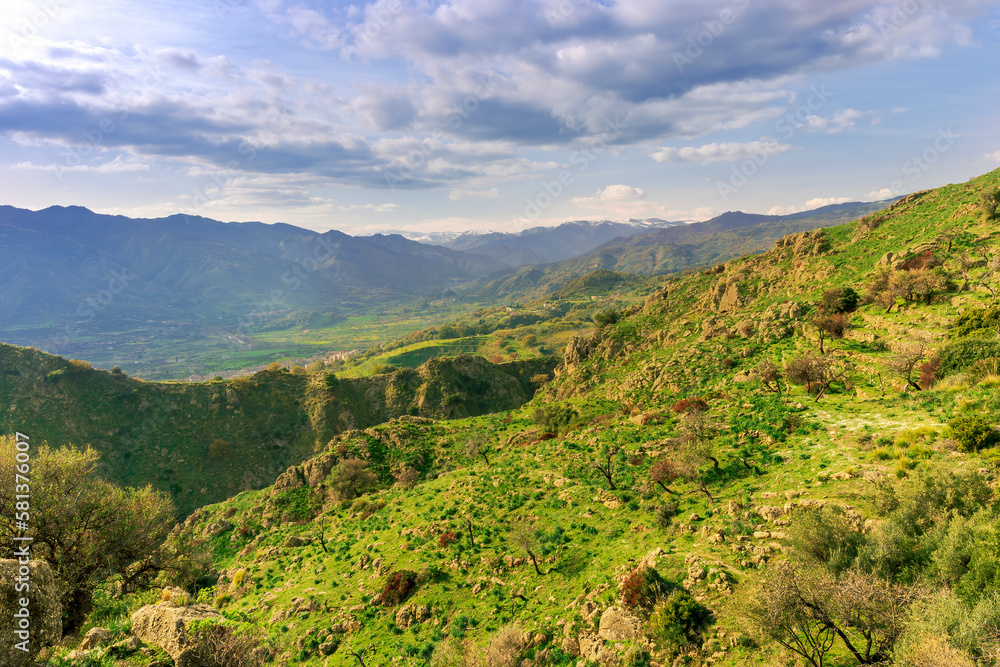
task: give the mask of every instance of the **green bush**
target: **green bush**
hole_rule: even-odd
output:
[[[1000,211],[1000,188],[994,185],[984,188],[979,194],[979,206],[988,219],[993,219],[997,218]]]
[[[536,410],[533,416],[535,422],[541,426],[546,432],[555,433],[557,434],[566,431],[579,415],[578,411],[570,405],[566,404],[545,406]]]
[[[615,324],[620,321],[622,316],[620,312],[612,309],[606,309],[598,312],[594,314],[593,319],[598,328],[604,328]]]
[[[1000,339],[987,337],[973,336],[952,341],[941,349],[938,355],[940,362],[937,372],[939,377],[945,377],[954,373],[965,371],[978,361],[992,357],[1000,357]]]
[[[628,573],[621,585],[620,594],[622,606],[628,609],[636,611],[648,611],[652,609],[657,600],[667,594],[673,587],[670,583],[663,579],[656,569],[651,567],[640,567]]]
[[[992,427],[992,420],[987,416],[980,414],[964,414],[956,417],[948,422],[953,436],[957,442],[960,450],[967,452],[977,451],[983,448],[991,446],[997,442],[997,434]]]
[[[1000,306],[993,306],[989,308],[972,308],[964,312],[955,319],[950,332],[951,338],[959,338],[971,336],[988,336],[996,333],[1000,325]]]
[[[324,388],[328,391],[332,391],[336,389],[340,384],[340,379],[333,373],[328,372],[324,374],[323,383],[324,381]]]
[[[678,648],[698,641],[702,632],[712,620],[712,615],[709,609],[695,600],[689,592],[681,588],[677,588],[655,605],[648,624],[650,634],[663,646]]]

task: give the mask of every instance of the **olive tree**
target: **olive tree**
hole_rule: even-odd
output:
[[[99,453],[92,449],[38,447],[30,449],[29,473],[19,479],[14,438],[0,438],[0,542],[8,551],[15,535],[29,536],[32,557],[47,561],[55,573],[64,610],[64,631],[72,631],[82,623],[90,609],[96,584],[112,576],[120,576],[119,590],[128,591],[150,585],[155,575],[168,567],[174,555],[163,544],[174,523],[175,509],[169,496],[148,486],[139,489],[119,486],[96,476]],[[28,502],[27,531],[15,515],[15,495],[26,491],[31,498]]]

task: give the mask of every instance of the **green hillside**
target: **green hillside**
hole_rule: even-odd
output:
[[[551,372],[554,360],[538,359],[501,365],[468,356],[429,360],[415,369],[403,369],[363,378],[339,380],[334,374],[290,373],[282,367],[227,381],[195,383],[155,383],[132,379],[119,371],[107,372],[94,369],[85,362],[67,360],[30,349],[0,344],[0,405],[4,405],[3,426],[5,432],[19,431],[54,444],[91,445],[102,453],[102,469],[109,478],[139,487],[147,482],[172,494],[182,512],[272,483],[282,471],[315,453],[340,431],[371,426],[404,415],[440,418],[461,417],[517,407],[529,399],[535,388],[521,377]]]
[[[642,276],[670,274],[724,262],[743,255],[762,252],[771,248],[776,240],[789,234],[842,224],[883,209],[894,200],[836,205],[798,214],[774,216],[729,212],[705,222],[669,227],[608,242],[584,255],[545,266],[523,267],[497,277],[482,279],[469,286],[470,298],[528,300],[571,289],[587,274],[598,274],[606,281],[612,274],[618,277],[618,289],[635,288],[650,281]]]
[[[594,335],[571,340],[552,379],[522,407],[493,406],[493,414],[405,418],[337,433],[315,458],[285,471],[271,488],[251,490],[193,513],[173,539],[203,545],[219,578],[194,593],[268,645],[273,663],[316,665],[715,665],[878,665],[990,667],[1000,660],[1000,521],[998,501],[1000,390],[1000,314],[992,295],[1000,285],[1000,234],[980,200],[1000,183],[999,170],[965,183],[913,194],[883,211],[843,225],[784,236],[769,251],[671,279],[640,303],[602,318]],[[122,618],[149,597],[101,607],[90,624]],[[451,381],[487,405],[496,389],[455,376]],[[522,364],[517,370],[522,388],[543,381]],[[266,376],[268,388],[296,379]]]

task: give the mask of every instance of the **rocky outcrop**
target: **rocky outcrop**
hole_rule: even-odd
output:
[[[42,648],[56,644],[62,638],[62,609],[53,575],[49,563],[42,561],[31,561],[23,567],[18,560],[1,559],[0,564],[0,607],[0,667],[20,667],[27,664],[36,657]],[[28,591],[18,591],[13,583],[25,575],[29,587]],[[29,601],[26,607],[21,606],[22,599]]]
[[[619,642],[633,640],[639,637],[642,629],[642,620],[620,607],[611,607],[602,614],[599,626],[599,634],[602,639],[612,642]]]
[[[205,664],[199,653],[200,647],[189,634],[188,627],[193,621],[223,621],[221,614],[212,606],[205,604],[197,604],[177,607],[171,601],[154,605],[148,605],[141,608],[132,615],[132,634],[143,642],[161,647],[174,661],[176,667],[201,667]]]

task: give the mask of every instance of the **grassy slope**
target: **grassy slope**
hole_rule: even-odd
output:
[[[817,347],[802,318],[782,318],[777,310],[786,301],[809,307],[830,286],[863,287],[883,253],[907,254],[933,243],[952,270],[962,250],[998,250],[994,226],[981,221],[972,206],[982,185],[1000,182],[1000,171],[969,182],[911,196],[877,218],[878,225],[850,224],[788,239],[770,253],[730,261],[724,269],[676,278],[616,325],[581,343],[555,379],[525,407],[502,415],[429,423],[397,422],[342,436],[334,446],[341,452],[376,453],[381,466],[421,457],[423,477],[413,490],[390,487],[355,502],[323,505],[307,490],[249,492],[197,512],[185,527],[197,536],[222,516],[239,525],[209,539],[223,576],[216,591],[223,609],[244,612],[266,625],[295,664],[353,665],[349,651],[370,646],[367,664],[425,665],[435,644],[462,635],[483,643],[504,624],[514,623],[541,636],[535,664],[577,664],[560,650],[564,635],[591,632],[595,623],[583,620],[585,598],[604,609],[617,603],[617,576],[656,549],[656,568],[676,583],[703,566],[708,577],[685,582],[699,599],[718,611],[729,587],[780,554],[779,528],[750,508],[807,501],[844,504],[869,517],[872,513],[863,475],[900,475],[928,460],[959,467],[981,467],[980,456],[957,453],[945,423],[961,404],[972,404],[993,415],[1000,411],[996,388],[951,381],[932,391],[909,393],[885,370],[886,344],[917,337],[939,346],[955,313],[989,298],[979,291],[948,295],[932,305],[908,304],[888,315],[872,304],[859,309],[849,338],[832,344],[828,356],[850,367],[851,392],[840,383],[818,403],[799,388],[783,399],[767,393],[745,374],[761,359],[788,360]],[[690,485],[676,484],[680,496],[669,496],[647,481],[649,469],[681,422],[669,406],[692,395],[706,396],[723,475],[709,483],[714,503]],[[404,629],[396,624],[397,609],[371,605],[388,572],[404,568],[422,573],[420,585],[407,604],[430,606],[431,619]],[[706,635],[701,658],[720,650],[716,665],[766,664],[770,656],[731,645],[722,622]],[[545,440],[530,417],[536,406],[574,405],[580,418],[561,436]],[[545,574],[537,576],[510,540],[510,527],[523,519],[538,528]],[[614,491],[591,467],[602,444],[621,445],[629,455],[617,468]],[[678,503],[677,517],[669,530],[656,529],[653,510],[670,498]],[[464,442],[485,435],[491,462],[465,457]],[[719,312],[720,298],[734,284],[741,301],[733,310]],[[941,231],[959,231],[950,256],[935,244]],[[308,547],[284,547],[292,533],[314,538]],[[327,659],[315,648],[329,636],[339,644]],[[328,537],[328,553],[317,544],[321,524]],[[472,521],[475,545],[464,535],[466,517]],[[880,370],[886,383],[884,395],[874,372]],[[440,538],[452,530],[458,538],[450,544]],[[832,665],[853,664],[835,653]],[[753,435],[771,429],[776,440]],[[741,464],[740,457],[753,461],[753,472]]]
[[[523,385],[517,365],[504,369],[484,361],[434,360],[416,369],[342,381],[333,391],[324,388],[324,375],[267,371],[225,382],[183,383],[150,383],[98,370],[26,348],[0,344],[0,404],[4,405],[3,430],[22,432],[54,444],[91,445],[102,453],[102,469],[109,477],[134,486],[150,483],[172,494],[182,512],[270,483],[287,467],[305,459],[344,429],[370,426],[404,414],[439,417],[462,416],[516,407],[528,399],[534,389]],[[469,383],[481,382],[496,388],[494,395],[484,400]],[[548,372],[555,362],[540,359],[527,362],[534,373]],[[211,456],[209,447],[217,439],[228,443]]]

